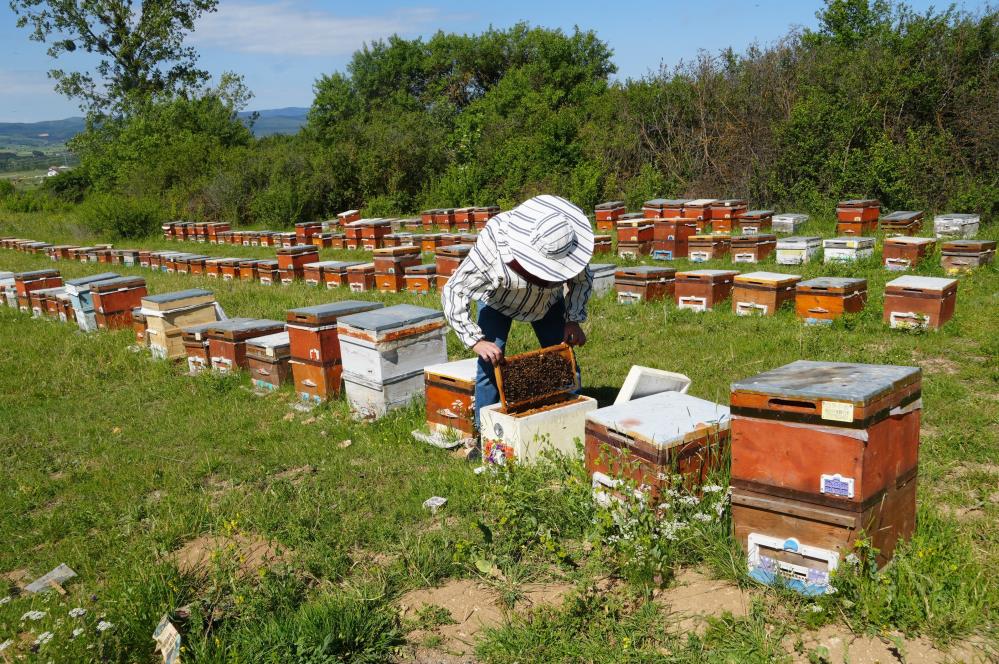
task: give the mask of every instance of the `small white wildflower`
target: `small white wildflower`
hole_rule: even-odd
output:
[[[103,632],[113,627],[113,624],[105,620],[101,620],[97,625],[96,628],[99,632]]]
[[[84,630],[83,628],[75,628],[72,632],[72,638],[76,638],[83,634]]]
[[[829,594],[834,594],[838,591],[837,590],[832,584],[827,585],[826,593]]]
[[[859,558],[855,553],[850,553],[845,557],[845,561],[851,565],[855,566],[859,564]]]
[[[821,613],[823,610],[823,608],[817,604],[812,604],[809,606],[809,610],[813,613]]]
[[[35,610],[30,611],[22,615],[21,620],[30,620],[35,621],[40,620],[45,617],[46,613],[43,611]]]
[[[725,507],[725,503],[723,502],[719,502],[715,507],[715,511],[720,518],[723,515]]]
[[[8,639],[0,643],[0,652],[2,652],[9,648],[9,647],[14,644],[13,639]]]
[[[86,609],[81,607],[77,607],[69,610],[69,616],[74,618],[83,617],[86,613]]]
[[[0,598],[0,606],[7,604],[13,599],[9,596],[4,596],[6,597]]]
[[[713,521],[715,519],[711,515],[703,513],[696,513],[691,517],[705,523]]]
[[[702,487],[703,492],[708,493],[716,493],[724,491],[724,487],[717,485],[706,485]]]
[[[692,506],[696,505],[701,501],[695,496],[691,496],[682,496],[678,501],[685,505]]]
[[[47,631],[40,634],[39,635],[34,642],[35,645],[43,645],[51,641],[54,635],[51,631]]]

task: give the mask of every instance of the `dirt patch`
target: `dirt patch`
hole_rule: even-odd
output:
[[[49,476],[50,479],[54,481],[58,481],[63,479],[67,477],[68,473],[62,470],[51,473]]]
[[[731,582],[713,579],[696,570],[686,569],[678,575],[675,586],[656,593],[656,599],[668,608],[671,620],[677,622],[678,629],[682,632],[693,630],[699,633],[706,629],[706,617],[719,617],[726,613],[739,617],[747,615],[751,602],[750,595]]]
[[[4,573],[0,578],[4,582],[0,584],[0,588],[8,587],[15,588],[22,588],[29,583],[32,578],[31,571],[21,568]]]
[[[287,480],[292,484],[297,486],[319,471],[313,465],[305,465],[284,470],[273,475],[273,479],[278,480]]]
[[[930,357],[920,358],[916,357],[914,361],[926,372],[936,374],[956,375],[960,370],[960,366],[955,362],[949,359],[942,357]]]
[[[388,567],[400,557],[396,554],[370,551],[362,548],[357,548],[351,551],[351,558],[355,565],[363,565],[381,567]]]
[[[216,496],[222,494],[231,490],[236,485],[230,480],[217,475],[213,474],[203,478],[202,484],[207,491]]]
[[[988,661],[986,653],[972,644],[959,644],[947,651],[938,650],[927,638],[906,639],[897,633],[883,639],[869,636],[857,636],[841,625],[828,625],[815,632],[803,635],[804,648],[802,653],[793,653],[792,658],[793,664],[808,664],[812,662],[826,662],[833,664],[848,662],[852,664],[889,664],[897,662],[908,664],[942,664],[951,662],[982,663]]]
[[[435,627],[432,633],[440,639],[440,645],[434,649],[453,655],[469,654],[473,651],[475,638],[483,629],[502,625],[504,614],[497,601],[496,594],[485,585],[469,580],[453,580],[441,587],[415,590],[405,594],[400,600],[399,605],[403,618],[415,619],[423,608],[432,605],[444,608],[455,623]],[[428,633],[421,631],[409,635],[410,641],[421,641]]]
[[[239,534],[231,537],[204,535],[189,541],[171,554],[171,558],[183,574],[207,574],[217,565],[235,565],[242,575],[247,576],[257,573],[260,569],[269,568],[290,558],[290,551],[284,547],[255,535]]]
[[[976,505],[972,506],[966,506],[956,507],[944,504],[940,506],[940,510],[943,515],[953,518],[961,522],[970,521],[982,517],[985,513],[981,506]]]
[[[525,608],[529,609],[540,605],[561,606],[566,596],[574,589],[573,585],[561,583],[533,583],[522,586],[523,600],[517,603],[516,608],[518,610]]]

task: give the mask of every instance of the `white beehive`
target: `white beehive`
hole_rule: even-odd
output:
[[[613,264],[590,264],[590,268],[593,274],[593,295],[596,296],[614,290],[615,272],[617,266]]]
[[[824,263],[839,262],[849,262],[871,257],[873,255],[875,240],[869,237],[841,237],[823,240]]]
[[[398,375],[384,382],[374,381],[345,371],[342,375],[345,395],[351,409],[356,415],[364,418],[375,419],[385,416],[389,411],[406,406],[415,398],[422,395],[424,391],[424,374],[422,369],[407,375]]]
[[[442,311],[411,305],[397,305],[342,317],[337,323],[343,367],[343,371],[368,382],[383,383],[422,372],[426,366],[446,362],[446,328]]]
[[[781,214],[775,214],[772,218],[772,231],[775,233],[795,233],[809,218],[808,214],[798,213],[783,213]]]
[[[586,414],[597,409],[597,401],[587,396],[569,396],[566,401],[523,413],[507,413],[500,403],[484,407],[480,411],[480,429],[483,442],[484,461],[496,463],[511,457],[522,463],[533,463],[547,450],[554,450],[569,456],[579,456],[576,444],[581,444],[585,437]]]
[[[820,253],[822,246],[822,239],[817,236],[793,236],[787,238],[779,239],[776,244],[776,263],[784,265],[797,265],[809,262]]]
[[[980,215],[964,213],[950,213],[948,214],[938,215],[934,217],[934,231],[937,238],[959,238],[964,239],[976,237],[980,224]]]

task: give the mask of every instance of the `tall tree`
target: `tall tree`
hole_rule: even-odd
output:
[[[31,39],[49,44],[48,54],[55,58],[80,50],[97,55],[98,63],[89,70],[69,71],[59,68],[50,70],[49,76],[56,81],[56,91],[80,101],[81,109],[95,116],[122,114],[134,104],[164,95],[185,94],[201,86],[210,78],[208,72],[198,68],[196,50],[183,44],[185,36],[193,30],[195,21],[204,13],[216,11],[218,0],[38,0],[10,0],[10,6],[18,17],[18,26],[31,29]]]

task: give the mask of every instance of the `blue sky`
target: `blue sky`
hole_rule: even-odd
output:
[[[641,76],[665,63],[670,65],[695,56],[700,48],[714,53],[730,45],[739,50],[755,42],[769,44],[782,38],[792,27],[814,27],[821,0],[748,0],[744,2],[701,0],[693,2],[641,0],[610,2],[508,0],[490,3],[431,0],[412,5],[382,0],[348,3],[313,0],[220,0],[219,12],[205,18],[191,39],[202,55],[201,65],[216,75],[228,69],[243,74],[255,97],[249,106],[255,109],[310,105],[313,83],[319,75],[343,68],[351,53],[365,42],[397,33],[405,37],[428,36],[439,30],[473,33],[492,26],[505,27],[522,20],[549,27],[592,29],[612,47],[620,78]],[[45,72],[54,65],[43,44],[29,41],[27,31],[16,29],[14,13],[5,2],[0,3],[0,121],[30,121],[56,119],[79,114],[76,103],[55,94]],[[72,70],[84,55],[74,54],[59,66]],[[909,5],[921,11],[934,4],[923,0],[910,0]],[[980,4],[970,1],[959,6],[975,10]]]

